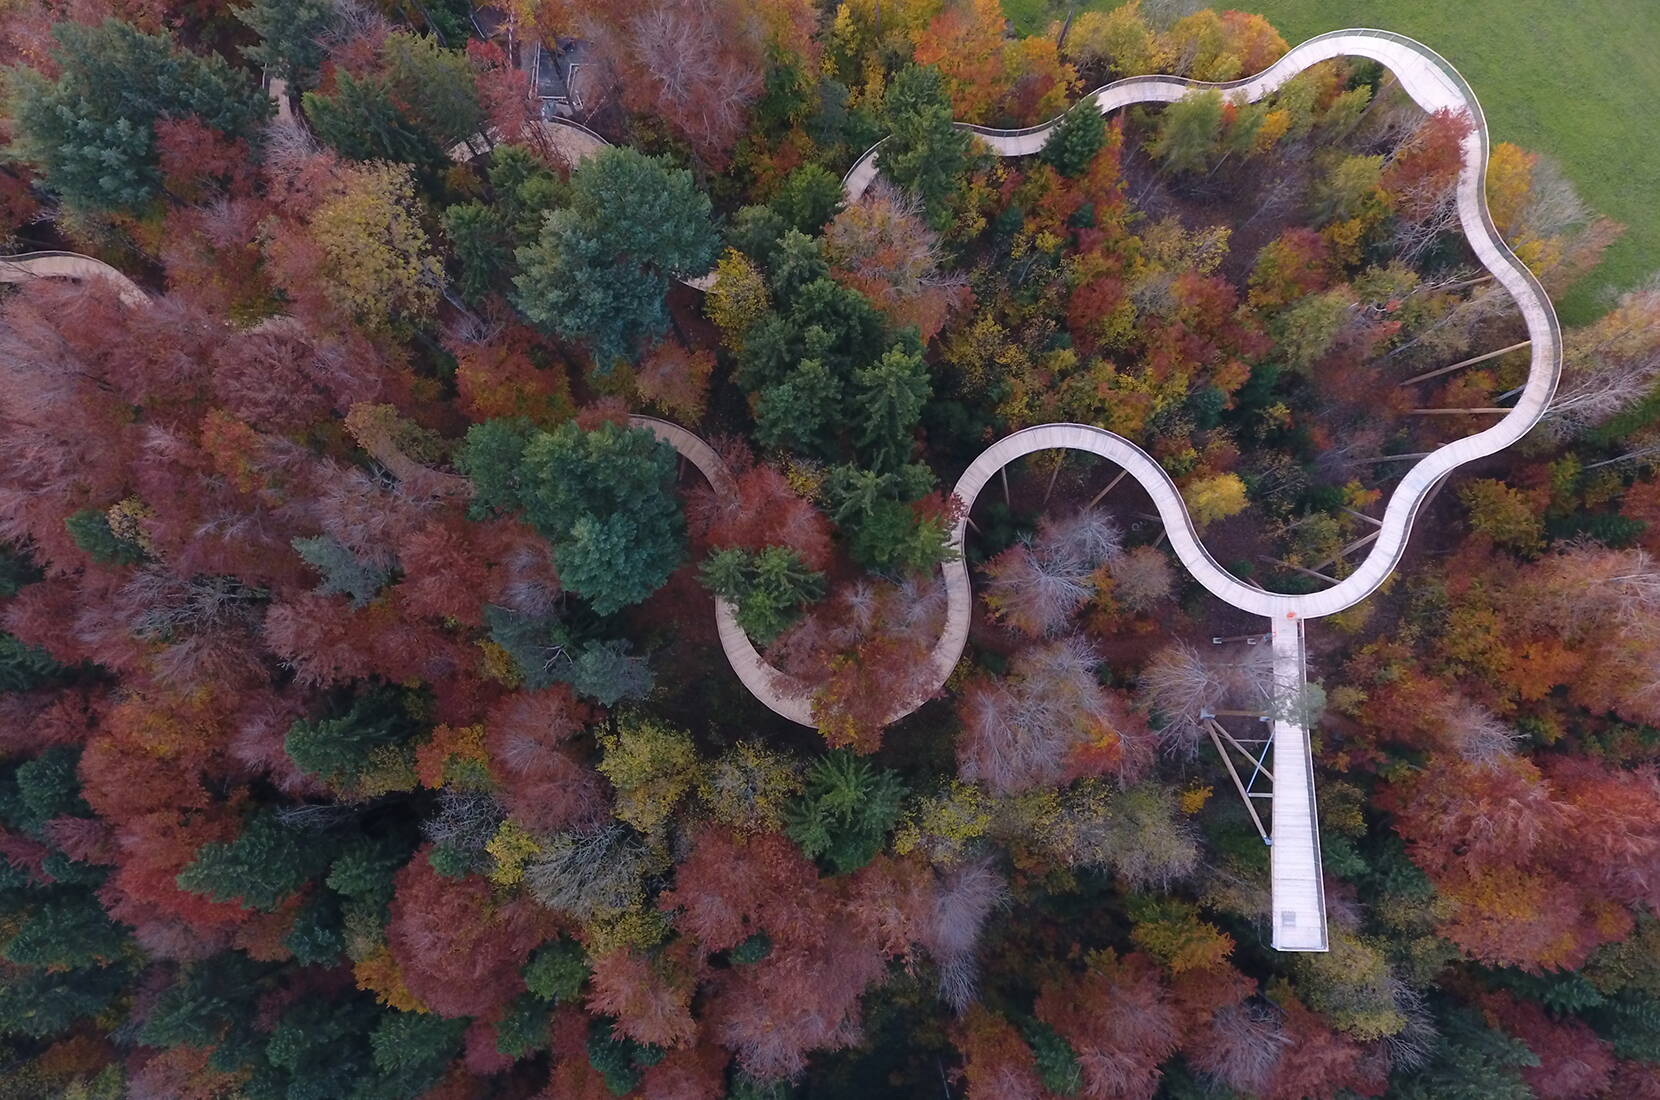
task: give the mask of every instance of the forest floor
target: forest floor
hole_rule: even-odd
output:
[[[1556,160],[1592,207],[1626,226],[1625,236],[1607,252],[1603,265],[1557,305],[1565,323],[1584,324],[1606,310],[1618,292],[1635,287],[1660,268],[1660,219],[1653,214],[1660,196],[1660,144],[1651,140],[1655,105],[1660,96],[1660,7],[1651,0],[1470,0],[1456,5],[1440,0],[1250,0],[1237,6],[1264,14],[1291,44],[1323,32],[1350,26],[1378,26],[1415,37],[1447,57],[1468,78],[1480,98],[1495,141],[1510,141]],[[1004,0],[1004,10],[1019,33],[1036,33],[1064,15],[1068,0]],[[1112,8],[1118,0],[1080,0],[1079,10]]]

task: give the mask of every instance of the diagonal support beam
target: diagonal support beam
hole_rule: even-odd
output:
[[[1398,383],[1398,386],[1403,387],[1444,375],[1453,371],[1485,361],[1531,345],[1531,340],[1525,340],[1515,344],[1418,375]]]
[[[1271,744],[1271,740],[1265,743],[1263,756],[1258,756],[1250,751],[1217,722],[1209,720],[1213,737],[1219,736],[1238,751],[1243,756],[1252,761],[1255,771],[1248,786],[1254,784],[1255,772],[1259,772],[1272,782],[1274,777],[1265,764],[1266,754]]]
[[[1208,722],[1207,731],[1233,782],[1257,830],[1265,843],[1271,845],[1272,841],[1268,832],[1263,823],[1239,774],[1216,732],[1218,728],[1214,722]]]

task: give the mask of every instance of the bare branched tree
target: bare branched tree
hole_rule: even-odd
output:
[[[545,843],[541,854],[526,867],[525,880],[535,898],[549,908],[569,914],[584,922],[606,913],[627,909],[640,899],[651,855],[641,839],[630,827],[614,821],[594,830],[559,833]]]
[[[275,813],[276,820],[286,827],[310,831],[322,832],[346,824],[355,818],[359,812],[356,806],[337,803],[305,803],[279,807]]]
[[[1542,426],[1555,439],[1571,438],[1625,410],[1652,391],[1660,376],[1660,286],[1652,285],[1624,296],[1616,309],[1591,326],[1573,332],[1565,342],[1562,377]]]
[[[1389,358],[1398,358],[1410,351],[1433,360],[1462,353],[1471,347],[1479,330],[1495,319],[1515,312],[1515,302],[1501,285],[1493,282],[1478,285],[1474,292],[1453,304],[1442,314],[1390,351]]]
[[[464,791],[446,787],[439,792],[437,813],[422,824],[423,832],[434,843],[466,851],[479,852],[495,834],[505,816],[505,811],[490,794],[484,792]]]
[[[966,274],[945,270],[947,259],[938,234],[927,224],[921,200],[880,177],[858,202],[841,210],[824,229],[823,238],[827,258],[840,277],[846,277],[899,325],[915,324],[925,342],[942,327],[948,314],[964,303],[969,283]]]
[[[1145,612],[1170,597],[1175,579],[1175,574],[1167,554],[1155,546],[1143,545],[1132,549],[1114,560],[1110,566],[1114,583],[1112,595],[1121,607],[1133,613]]]
[[[1140,673],[1140,694],[1144,705],[1165,723],[1158,730],[1161,748],[1190,756],[1195,754],[1203,734],[1203,718],[1219,708],[1227,692],[1227,682],[1202,660],[1197,650],[1183,642],[1177,642],[1155,653]]]
[[[1466,699],[1458,698],[1449,701],[1442,712],[1442,722],[1447,740],[1465,760],[1483,767],[1493,767],[1512,757],[1521,738],[1515,729],[1503,723],[1485,707]]]
[[[1090,577],[1101,564],[1114,560],[1122,553],[1120,532],[1101,512],[1086,510],[1057,521],[1044,520],[1035,538],[1022,541],[988,563],[985,597],[998,616],[1028,634],[1043,636],[1058,633],[1095,592]]]
[[[1230,659],[1206,658],[1188,644],[1178,641],[1154,654],[1140,675],[1140,694],[1143,706],[1165,721],[1159,732],[1161,749],[1175,754],[1193,756],[1204,736],[1204,717],[1222,708],[1231,699],[1248,708],[1260,709],[1271,705],[1275,697],[1271,654],[1265,646],[1242,649]]]
[[[932,923],[926,930],[925,946],[938,965],[940,972],[939,990],[941,998],[959,1014],[966,1010],[976,995],[978,972],[975,949],[990,913],[1007,900],[1007,885],[991,857],[959,866],[944,877],[935,901]]]
[[[1445,236],[1459,231],[1461,227],[1455,190],[1449,187],[1429,208],[1414,218],[1397,218],[1391,240],[1394,256],[1414,265],[1428,250]]]
[[[727,36],[733,33],[718,7],[707,0],[688,0],[682,3],[649,5],[633,17],[628,26],[628,45],[633,79],[651,83],[651,98],[666,116],[693,135],[723,143],[743,130],[749,107],[761,90],[760,74],[737,59],[725,46]]]
[[[1525,607],[1530,617],[1542,626],[1550,626],[1570,640],[1589,628],[1602,628],[1604,623],[1618,624],[1632,631],[1653,631],[1660,620],[1660,570],[1651,556],[1643,549],[1608,549],[1590,540],[1580,540],[1539,562],[1535,583],[1529,585]]]
[[[1292,1039],[1283,1030],[1283,1014],[1273,1004],[1254,1000],[1226,1007],[1214,1015],[1202,1041],[1194,1045],[1192,1056],[1194,1066],[1211,1079],[1238,1094],[1246,1096],[1265,1095],[1274,1072]]]
[[[1520,231],[1523,236],[1541,240],[1563,235],[1590,222],[1593,213],[1557,163],[1549,157],[1537,156],[1533,163],[1526,205],[1521,212]]]
[[[970,782],[982,782],[1001,794],[1062,780],[1069,756],[1079,744],[1108,730],[1115,732],[1129,755],[1142,755],[1145,736],[1117,695],[1102,689],[1095,671],[1100,661],[1084,638],[1074,635],[1023,650],[1013,661],[1008,679],[977,679],[965,692],[959,711],[965,728],[958,745],[960,778]]]

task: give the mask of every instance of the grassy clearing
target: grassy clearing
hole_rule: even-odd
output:
[[[1608,252],[1603,266],[1558,305],[1565,322],[1584,323],[1604,310],[1613,295],[1660,271],[1660,4],[1652,0],[1299,0],[1239,0],[1238,8],[1263,12],[1292,44],[1317,33],[1349,26],[1377,26],[1414,36],[1443,54],[1463,72],[1480,97],[1496,140],[1513,142],[1556,159],[1595,209],[1626,225],[1626,235]],[[1004,0],[1011,22],[1025,34],[1043,29],[1066,5],[1058,0]],[[1110,0],[1088,0],[1079,7],[1111,7]]]

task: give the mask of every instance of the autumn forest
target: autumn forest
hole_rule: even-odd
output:
[[[1329,951],[1272,949],[1267,801],[1243,796],[1276,704],[1265,621],[1215,597],[1182,564],[1147,489],[1098,456],[1048,449],[1012,463],[968,506],[951,489],[981,451],[1013,431],[1055,421],[1100,427],[1138,444],[1172,480],[1209,555],[1237,581],[1283,594],[1323,591],[1365,559],[1392,491],[1421,456],[1492,426],[1529,382],[1530,328],[1461,227],[1457,190],[1476,116],[1420,107],[1389,67],[1358,56],[1319,61],[1252,102],[1214,88],[1103,112],[1088,91],[1150,73],[1224,84],[1268,69],[1289,45],[1261,16],[1163,0],[1069,6],[1024,38],[990,0],[248,0],[9,0],[0,13],[0,575],[0,1100],[724,1100],[1208,1100],[1660,1100],[1660,282],[1631,287],[1561,335],[1561,378],[1548,411],[1519,444],[1461,467],[1426,496],[1394,574],[1364,601],[1310,623],[1299,722],[1311,732]],[[1552,297],[1578,286],[1624,229],[1580,200],[1563,164],[1492,135],[1484,188],[1493,229]],[[777,715],[734,671],[715,601],[812,720]],[[962,560],[973,580],[967,648],[948,676],[930,661],[948,618],[941,567]],[[1001,156],[974,127],[1012,131],[1060,119],[1035,153]],[[703,462],[669,441],[672,425],[712,448]],[[874,176],[843,178],[880,141]]]

